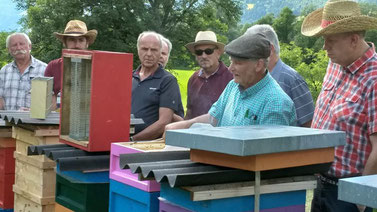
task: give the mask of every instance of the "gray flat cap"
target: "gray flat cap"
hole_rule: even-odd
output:
[[[231,42],[225,46],[225,52],[230,56],[234,58],[241,59],[255,59],[268,58],[270,55],[270,43],[264,35],[260,33],[248,33],[239,37]]]

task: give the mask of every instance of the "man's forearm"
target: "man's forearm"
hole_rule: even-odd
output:
[[[143,130],[137,134],[133,136],[133,139],[136,140],[140,141],[143,140],[152,140],[161,137],[164,131],[164,129],[167,124],[168,123],[165,123],[160,120],[157,121]]]

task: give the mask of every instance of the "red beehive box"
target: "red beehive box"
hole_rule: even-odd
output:
[[[15,179],[15,160],[13,156],[15,149],[16,142],[13,138],[5,137],[0,137],[0,208],[4,209],[8,209],[13,208],[14,198],[12,187],[14,183]]]
[[[63,50],[63,67],[60,128],[60,141],[67,144],[89,152],[102,151],[110,151],[110,143],[129,139],[130,115],[132,80],[132,66],[133,54],[101,51],[73,50]]]

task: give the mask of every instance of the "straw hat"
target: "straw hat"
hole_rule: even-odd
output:
[[[368,30],[377,28],[377,19],[375,18],[366,16],[361,14],[360,8],[357,2],[352,1],[348,0],[330,0],[325,4],[324,8],[318,9],[307,16],[304,20],[301,29],[301,33],[306,36],[319,36],[347,32],[352,32]]]
[[[195,51],[195,46],[200,45],[209,44],[217,46],[217,47],[220,51],[220,53],[221,55],[224,51],[224,44],[220,42],[217,42],[217,38],[215,33],[211,31],[199,31],[196,36],[195,41],[187,44],[184,46],[192,53],[196,52]]]
[[[89,45],[93,43],[95,41],[97,34],[97,30],[87,30],[87,27],[85,23],[79,20],[72,20],[68,22],[64,31],[64,33],[60,33],[54,32],[55,37],[59,39],[62,42],[64,42],[64,37],[70,36],[71,37],[85,36],[87,38],[88,42]]]

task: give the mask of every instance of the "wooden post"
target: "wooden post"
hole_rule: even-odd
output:
[[[254,212],[259,212],[260,194],[260,171],[256,171],[255,174],[255,178],[254,195]]]

